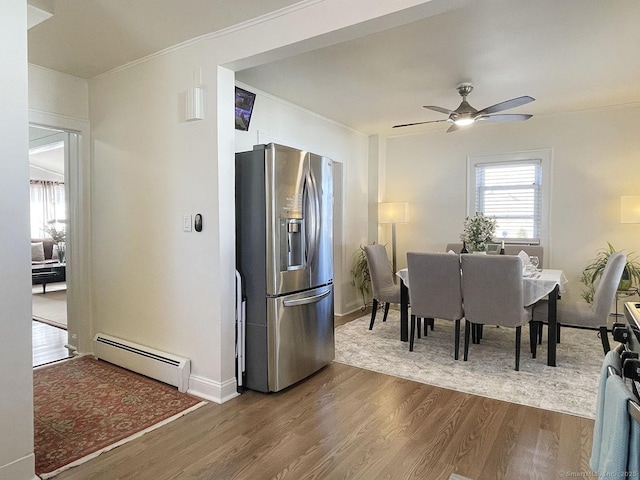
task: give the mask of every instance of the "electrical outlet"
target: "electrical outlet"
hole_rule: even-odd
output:
[[[189,215],[184,215],[183,224],[183,231],[186,232],[191,232],[192,230],[192,217],[189,213]]]

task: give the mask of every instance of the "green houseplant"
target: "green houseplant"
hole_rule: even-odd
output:
[[[371,279],[366,254],[364,249],[361,244],[360,247],[354,252],[351,273],[354,285],[362,297],[363,304],[362,309],[366,308],[367,300],[371,295],[372,291],[371,284]]]
[[[581,296],[587,303],[592,303],[595,290],[595,285],[598,279],[601,277],[607,262],[610,256],[617,251],[611,243],[607,242],[607,248],[600,249],[596,256],[585,268],[582,273],[580,280],[585,286]],[[637,257],[632,257],[629,253],[627,260],[618,288],[621,291],[627,291],[634,283],[640,286],[640,265],[637,261]]]
[[[66,232],[64,228],[58,229],[54,226],[49,226],[44,228],[44,230],[51,238],[56,245],[66,242]]]
[[[467,248],[471,251],[486,251],[488,244],[492,242],[495,232],[497,221],[495,217],[487,217],[481,212],[477,212],[471,217],[466,217],[463,231],[460,235],[460,240],[466,243]]]
[[[44,231],[49,235],[58,249],[58,257],[60,262],[64,261],[65,246],[66,238],[66,229],[64,223],[57,220],[53,220],[48,222],[50,225],[44,227]],[[62,224],[62,228],[56,228],[56,224]]]

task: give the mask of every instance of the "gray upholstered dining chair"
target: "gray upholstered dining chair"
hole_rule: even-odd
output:
[[[523,325],[529,323],[532,317],[531,308],[524,308],[524,298],[521,260],[517,256],[503,255],[505,256],[461,254],[462,276],[462,285],[466,323],[465,321],[464,361],[468,360],[469,338],[471,324],[480,324],[495,325],[503,327],[515,327],[516,331],[515,340],[515,370],[519,371],[520,361],[521,329]],[[535,354],[537,332],[535,323],[530,323],[530,336],[532,352]]]
[[[608,353],[610,349],[608,334],[608,319],[613,301],[628,257],[622,252],[616,252],[609,257],[595,291],[591,305],[582,299],[574,302],[561,301],[557,305],[557,326],[568,325],[599,329],[604,354]],[[540,300],[533,308],[533,319],[538,322],[547,323],[548,307],[546,300]]]
[[[407,252],[407,259],[409,282],[409,293],[411,309],[410,351],[413,351],[416,323],[416,317],[444,319],[454,321],[454,357],[457,361],[459,355],[460,331],[460,321],[464,316],[462,304],[462,290],[460,268],[460,260],[458,255],[439,253],[423,253]]]
[[[385,304],[383,322],[386,321],[390,304],[393,303],[400,303],[400,285],[394,282],[394,273],[387,256],[386,249],[383,245],[376,244],[364,246],[368,264],[372,287],[373,304],[370,324],[369,329],[373,328],[378,306],[380,302]]]

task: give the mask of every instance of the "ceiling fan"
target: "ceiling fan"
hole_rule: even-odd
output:
[[[462,96],[462,101],[456,110],[450,110],[442,107],[434,106],[423,106],[425,108],[449,115],[447,119],[420,122],[396,125],[392,128],[397,128],[430,123],[447,122],[452,122],[453,124],[447,131],[447,133],[455,131],[462,127],[470,125],[477,121],[522,121],[527,120],[533,116],[529,114],[495,114],[498,112],[517,107],[531,102],[535,100],[532,96],[523,96],[511,99],[485,108],[481,110],[477,110],[470,105],[466,99],[473,89],[472,83],[461,83],[457,88],[458,93]]]

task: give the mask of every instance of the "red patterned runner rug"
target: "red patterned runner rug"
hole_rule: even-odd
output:
[[[42,478],[48,478],[126,442],[185,414],[206,403],[195,397],[179,392],[176,388],[118,367],[90,356],[84,356],[34,369],[34,416],[36,473]]]

